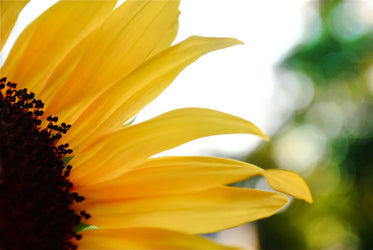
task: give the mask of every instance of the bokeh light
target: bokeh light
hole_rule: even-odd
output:
[[[322,131],[315,127],[310,125],[305,125],[290,129],[290,131],[282,132],[282,136],[274,142],[273,151],[273,157],[280,168],[291,170],[298,173],[310,174],[322,157],[326,147],[326,138]]]

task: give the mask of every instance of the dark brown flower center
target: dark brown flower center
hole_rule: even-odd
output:
[[[57,125],[57,117],[48,117],[49,124],[42,128],[40,118],[43,114],[42,110],[44,105],[40,100],[36,100],[33,93],[29,93],[26,89],[16,90],[16,84],[8,82],[3,77],[0,81],[0,249],[72,249],[77,248],[70,242],[74,238],[78,239],[82,237],[74,232],[74,228],[80,223],[81,217],[89,217],[84,211],[78,214],[70,208],[72,203],[81,201],[85,198],[75,193],[70,192],[73,185],[68,179],[71,166],[64,164],[63,159],[72,153],[68,144],[58,145],[59,138],[71,127],[64,123]]]

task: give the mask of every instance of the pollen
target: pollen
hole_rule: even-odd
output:
[[[35,95],[26,89],[17,89],[15,83],[7,82],[7,78],[0,78],[0,243],[1,249],[75,249],[76,247],[71,243],[72,239],[80,239],[80,235],[75,233],[74,229],[80,222],[81,218],[90,216],[84,211],[78,213],[70,208],[73,203],[83,201],[84,197],[71,191],[73,185],[68,178],[72,166],[64,164],[63,159],[73,153],[68,144],[58,144],[60,139],[71,126],[65,123],[57,125],[58,117],[48,116],[44,126],[41,118],[44,114],[43,109],[44,105],[42,101],[35,99]]]

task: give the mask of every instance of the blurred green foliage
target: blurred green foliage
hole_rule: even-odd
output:
[[[355,7],[363,8],[364,1],[359,2],[336,0],[320,0],[318,6],[320,32],[317,38],[311,39],[293,49],[281,64],[282,70],[290,70],[301,77],[298,84],[306,84],[305,79],[312,83],[314,91],[312,101],[305,107],[299,107],[284,125],[272,138],[271,143],[263,145],[255,152],[248,156],[248,161],[267,168],[284,168],[293,170],[303,176],[309,185],[314,196],[314,204],[310,205],[300,201],[295,201],[284,211],[274,216],[257,222],[261,249],[373,249],[373,100],[372,89],[373,36],[372,27],[362,19],[358,20],[359,15],[350,15]],[[316,29],[313,25],[309,29]]]
[[[362,24],[355,21],[347,16],[346,9],[351,6],[343,6],[343,1],[339,0],[325,0],[320,2],[319,10],[322,28],[320,36],[317,40],[304,43],[296,47],[284,61],[283,65],[289,69],[299,71],[311,78],[315,84],[322,85],[332,84],[334,80],[343,77],[347,80],[353,80],[357,75],[361,75],[363,70],[371,63],[373,50],[373,32],[367,32],[363,34],[349,32],[349,29],[355,29]],[[349,25],[341,21],[344,19],[353,23]]]

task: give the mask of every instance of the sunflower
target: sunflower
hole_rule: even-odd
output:
[[[239,133],[247,133],[267,138],[258,128],[248,121],[222,112],[199,108],[185,108],[171,111],[136,125],[123,125],[163,91],[185,67],[206,53],[242,43],[235,39],[227,38],[191,37],[171,47],[178,29],[179,1],[127,1],[113,11],[117,1],[101,1],[59,1],[30,24],[18,38],[1,70],[0,91],[0,249],[229,249],[197,235],[222,230],[272,215],[287,203],[288,199],[283,193],[312,202],[310,191],[302,178],[292,172],[281,170],[266,170],[244,162],[216,157],[151,157],[156,154],[195,139],[212,135]],[[7,39],[19,13],[28,1],[1,1],[1,49]],[[259,175],[264,176],[271,187],[280,192],[271,192],[233,187],[227,185]]]

